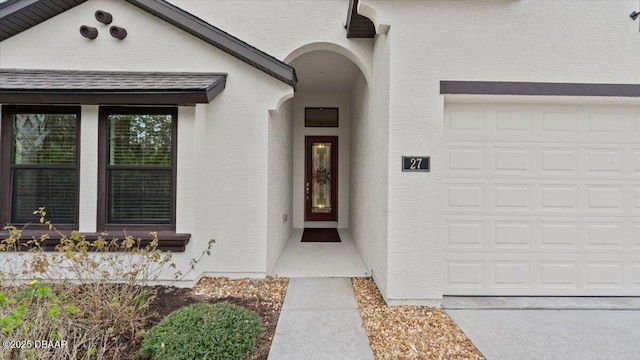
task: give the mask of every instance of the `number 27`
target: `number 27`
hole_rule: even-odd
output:
[[[410,160],[411,166],[410,164],[410,169],[413,170],[421,169],[422,160],[421,158],[415,159],[417,158],[411,158]]]

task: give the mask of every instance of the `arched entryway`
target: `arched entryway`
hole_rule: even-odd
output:
[[[275,262],[267,271],[276,276],[365,276],[370,275],[351,233],[351,221],[362,213],[353,191],[361,183],[360,173],[354,171],[353,163],[361,161],[362,149],[354,149],[352,144],[358,144],[359,128],[368,113],[368,67],[350,50],[334,44],[318,43],[310,44],[295,51],[285,60],[297,70],[298,87],[293,98],[283,101],[276,113],[272,114],[270,129],[270,173],[277,168],[288,176],[289,194],[282,194],[284,184],[269,184],[270,198],[276,200],[276,192],[280,192],[290,203],[287,214],[282,214],[282,223],[270,227],[268,243],[270,260]],[[320,242],[316,243],[300,242],[304,228],[337,228],[340,236],[340,243]],[[283,151],[282,146],[290,147],[288,154]],[[285,231],[275,231],[276,227]],[[279,186],[276,190],[270,185]]]

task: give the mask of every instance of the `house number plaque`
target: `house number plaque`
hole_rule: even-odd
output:
[[[430,172],[430,156],[423,157],[413,156],[402,156],[402,172]]]

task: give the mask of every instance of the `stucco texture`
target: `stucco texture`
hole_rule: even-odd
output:
[[[439,94],[439,80],[527,81],[550,82],[637,83],[639,79],[638,64],[629,46],[638,42],[638,24],[628,19],[629,12],[638,6],[636,1],[436,1],[389,1],[361,0],[368,9],[373,11],[378,25],[389,25],[390,48],[389,141],[389,248],[388,297],[392,299],[432,299],[436,301],[442,296],[442,216],[444,204],[442,162],[444,97]],[[424,174],[402,173],[399,169],[400,156],[414,154],[431,156],[432,172]]]

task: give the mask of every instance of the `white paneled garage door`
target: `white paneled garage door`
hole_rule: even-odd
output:
[[[445,295],[640,295],[640,107],[627,105],[600,105],[447,103],[445,107],[445,151],[444,155],[445,187],[444,247],[445,251]]]

